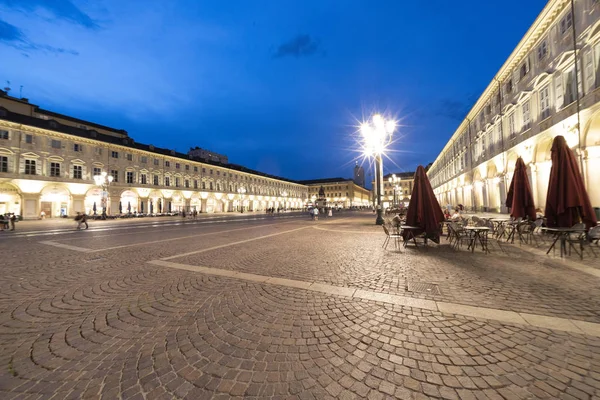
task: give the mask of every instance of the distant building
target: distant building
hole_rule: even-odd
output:
[[[307,180],[297,182],[308,187],[308,194],[309,202],[314,202],[319,198],[325,198],[328,206],[347,208],[351,207],[366,206],[370,206],[370,191],[356,184],[351,179],[337,178],[329,178],[325,179]]]
[[[360,186],[364,188],[365,186],[365,172],[363,167],[358,165],[358,163],[357,162],[354,168],[354,176],[353,180],[355,184]]]
[[[220,163],[224,164],[228,164],[228,157],[225,155],[219,154],[196,146],[195,148],[190,148],[188,155],[192,157]]]
[[[406,207],[409,204],[412,192],[414,181],[414,176],[415,172],[400,172],[398,173],[392,173],[383,176],[383,181],[382,204],[383,209],[384,209],[394,206],[394,195],[396,196],[395,200],[397,204],[403,203]],[[399,179],[396,183],[390,182],[390,178],[394,175]],[[375,190],[373,190],[373,204],[377,203],[375,197]],[[374,180],[371,187],[376,188]]]

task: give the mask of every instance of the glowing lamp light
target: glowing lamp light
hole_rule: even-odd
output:
[[[492,182],[495,184],[496,184],[500,183],[500,179],[499,177],[495,177]]]

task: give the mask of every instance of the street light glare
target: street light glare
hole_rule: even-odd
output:
[[[396,127],[396,122],[393,120],[387,120],[386,123],[386,129],[387,133],[391,133],[390,134],[394,132]]]
[[[372,131],[370,125],[367,123],[362,123],[360,129],[363,136],[363,137],[368,138]]]

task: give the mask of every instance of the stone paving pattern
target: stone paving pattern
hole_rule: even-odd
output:
[[[154,266],[145,262],[224,244],[224,236],[233,242],[311,225],[301,230],[173,260],[223,268],[260,268],[251,272],[294,279],[320,276],[326,282],[361,285],[369,290],[399,290],[416,276],[429,283],[435,276],[444,296],[460,296],[474,306],[489,297],[469,287],[489,287],[490,305],[498,307],[519,302],[505,298],[530,285],[519,301],[545,315],[555,315],[552,303],[567,303],[560,312],[571,316],[586,289],[598,291],[595,279],[561,266],[532,263],[521,256],[505,256],[498,262],[487,256],[448,252],[442,248],[402,254],[381,250],[381,235],[315,230],[309,221],[294,221],[274,226],[209,235],[219,229],[203,228],[196,232],[200,237],[96,253],[79,253],[39,244],[36,238],[0,243],[3,258],[0,282],[0,399],[32,399],[129,398],[133,399],[274,398],[327,399],[331,398],[468,399],[590,399],[600,397],[600,338],[475,319],[273,285],[255,283]],[[356,218],[321,226],[334,230],[374,231],[364,219]],[[166,229],[144,234],[148,241],[194,234]],[[598,307],[594,302],[578,306],[587,313],[579,318],[595,320]],[[130,238],[121,234],[106,246],[125,245]],[[66,239],[62,242],[84,247],[85,239]],[[358,280],[363,270],[369,273],[369,279]],[[139,242],[139,232],[132,235],[130,243]],[[221,230],[245,227],[231,223]],[[468,271],[458,278],[451,278],[461,269]],[[399,274],[395,281],[390,277],[392,268]],[[577,298],[574,285],[583,285]],[[479,285],[468,281],[479,275]],[[524,273],[528,284],[518,283]],[[566,289],[549,293],[561,285]]]

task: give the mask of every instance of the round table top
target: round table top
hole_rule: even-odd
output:
[[[468,227],[464,227],[464,229],[471,230],[482,230],[480,231],[490,230],[490,228],[488,227],[480,227],[470,226],[466,226]]]

